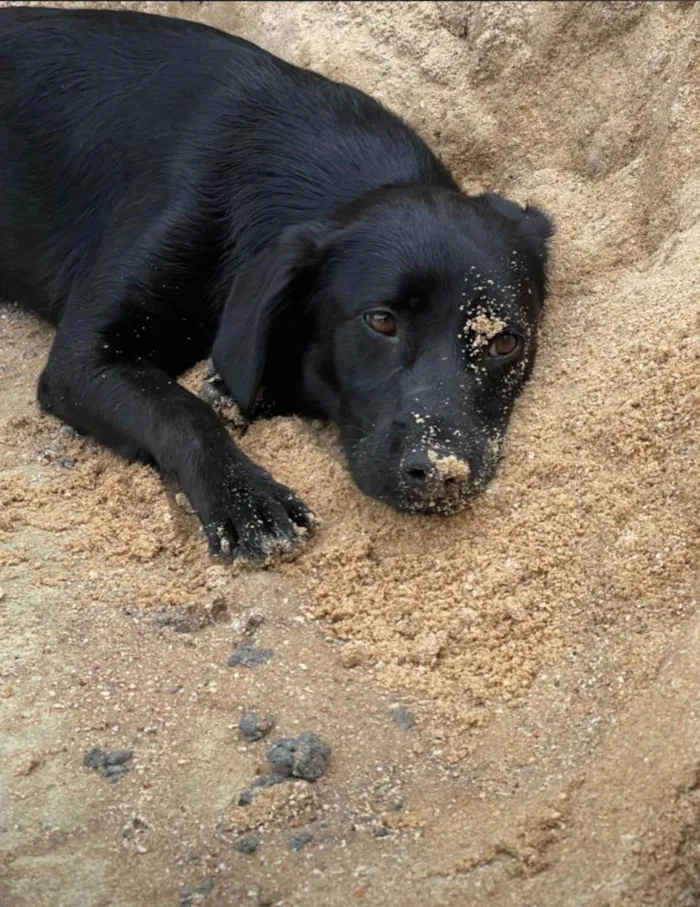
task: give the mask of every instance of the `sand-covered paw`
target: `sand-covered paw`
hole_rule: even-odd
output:
[[[224,500],[218,501],[204,524],[212,555],[258,565],[265,565],[277,559],[290,559],[297,555],[307,540],[315,522],[312,513],[293,492],[266,476],[252,481],[232,484],[226,491]]]

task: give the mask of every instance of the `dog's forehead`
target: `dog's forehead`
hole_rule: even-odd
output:
[[[528,275],[523,255],[516,249],[512,249],[507,255],[480,256],[478,261],[474,262],[453,278],[453,282],[458,290],[458,310],[471,316],[482,315],[493,317],[527,310],[527,298],[532,295],[532,290],[527,279]]]
[[[398,263],[402,284],[406,289],[405,296],[414,296],[430,302],[440,309],[479,312],[490,310],[494,312],[527,311],[532,294],[526,257],[513,240],[505,234],[485,236],[469,232],[459,234],[450,231],[436,238],[438,248],[422,246],[416,248],[414,258]]]
[[[508,238],[506,230],[485,219],[454,192],[429,191],[424,188],[418,195],[413,191],[396,189],[386,197],[380,196],[350,219],[341,233],[341,246],[350,255],[366,255],[376,263],[380,260],[395,268],[411,268],[422,270],[450,271],[457,267],[474,263],[491,249],[502,251],[502,245]]]
[[[342,246],[334,258],[336,286],[359,305],[384,300],[418,311],[429,309],[433,318],[452,320],[456,313],[488,308],[502,312],[527,308],[527,263],[514,237],[506,231],[483,228],[483,222],[470,211],[468,217],[455,217],[450,210],[426,210],[420,206],[409,206],[396,212],[381,209],[364,218],[349,231]]]

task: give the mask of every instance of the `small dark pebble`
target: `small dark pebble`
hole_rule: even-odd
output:
[[[239,795],[238,802],[238,806],[249,806],[253,802],[254,796],[252,789],[246,789]]]
[[[119,749],[106,754],[106,764],[112,766],[118,766],[132,759],[133,755],[131,751],[123,749]]]
[[[116,778],[121,775],[125,774],[129,771],[127,765],[119,764],[114,765],[110,764],[105,764],[100,767],[100,771],[103,776],[110,778]]]
[[[233,848],[240,853],[250,854],[256,851],[260,844],[260,839],[257,835],[250,833],[252,834],[246,834],[236,840],[233,844]]]
[[[389,829],[383,825],[379,825],[374,827],[373,831],[374,837],[380,838],[388,836],[390,834]]]
[[[61,456],[57,458],[58,464],[62,467],[68,469],[73,469],[76,465],[73,459],[67,456]]]
[[[76,429],[69,425],[62,425],[60,433],[65,437],[71,439],[75,439],[80,436]]]
[[[239,721],[239,729],[243,737],[249,742],[255,742],[260,740],[270,732],[274,725],[274,718],[270,715],[259,716],[255,713],[251,712],[244,712]]]
[[[99,748],[95,748],[86,752],[83,759],[83,766],[89,769],[97,770],[112,783],[116,782],[120,776],[128,772],[128,767],[123,764],[132,758],[132,752],[124,749],[106,752]]]
[[[288,843],[290,851],[295,852],[299,851],[313,840],[313,833],[307,830],[303,830],[291,836]]]
[[[296,738],[285,738],[276,742],[268,749],[267,758],[277,773],[284,775],[297,777],[309,781],[315,781],[324,774],[331,751],[330,746],[322,741],[317,734],[311,731],[305,731]]]
[[[97,747],[86,752],[83,759],[83,766],[90,769],[98,769],[106,763],[107,753]]]
[[[252,633],[263,624],[265,619],[263,614],[257,613],[252,613],[247,618],[245,623],[244,632],[248,634]]]
[[[250,668],[264,664],[272,658],[274,653],[273,649],[257,648],[250,645],[244,644],[237,649],[230,657],[227,664],[232,667],[240,665]]]
[[[214,879],[208,878],[196,885],[187,885],[180,891],[180,907],[192,907],[195,897],[199,896],[198,900],[209,896],[214,887]]]
[[[267,775],[263,775],[253,781],[250,786],[252,788],[266,788],[274,786],[287,780],[287,776],[279,773],[272,773]]]
[[[400,727],[405,730],[412,729],[415,725],[415,719],[412,713],[404,707],[400,706],[391,710],[391,716],[393,721]]]

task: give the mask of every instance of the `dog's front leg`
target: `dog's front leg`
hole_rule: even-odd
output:
[[[314,520],[305,505],[290,491],[253,462],[233,442],[219,417],[210,407],[146,360],[109,359],[99,350],[100,344],[89,340],[77,341],[75,335],[59,329],[46,367],[39,381],[38,397],[41,407],[128,458],[150,461],[179,483],[202,522],[212,553],[261,562],[276,552],[291,554]]]

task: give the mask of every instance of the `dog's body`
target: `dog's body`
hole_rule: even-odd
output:
[[[305,505],[240,452],[214,411],[173,379],[210,352],[224,383],[246,416],[252,413],[260,386],[279,412],[318,416],[337,422],[353,474],[362,489],[396,507],[417,510],[453,510],[489,479],[513,402],[533,362],[537,321],[544,298],[547,217],[491,195],[470,199],[460,193],[451,175],[412,130],[362,92],[292,66],[242,40],[200,25],[134,13],[10,8],[0,10],[0,294],[56,324],[56,337],[37,392],[43,408],[126,456],[153,463],[181,484],[206,528],[211,550],[255,558],[294,544],[297,529],[312,522]]]

